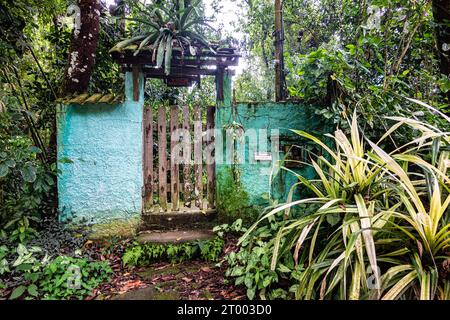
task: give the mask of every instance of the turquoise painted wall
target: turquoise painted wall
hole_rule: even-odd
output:
[[[142,195],[143,177],[142,160],[143,140],[142,127],[144,98],[143,91],[144,78],[141,73],[139,82],[140,90],[140,101],[133,101],[133,81],[131,72],[125,74],[125,102],[111,105],[102,104],[84,105],[60,105],[57,115],[58,141],[58,167],[61,172],[58,178],[60,220],[65,223],[82,224],[96,224],[105,223],[118,219],[127,220],[131,218],[140,217],[142,205]]]
[[[269,102],[232,104],[230,95],[231,89],[231,82],[228,76],[225,76],[224,86],[225,96],[224,102],[218,102],[216,114],[216,129],[221,129],[223,137],[226,137],[226,130],[233,123],[241,125],[244,130],[253,129],[257,134],[257,142],[251,139],[241,140],[236,143],[235,149],[238,154],[245,156],[240,164],[234,165],[226,162],[226,142],[223,143],[223,163],[216,159],[216,174],[217,206],[220,214],[234,217],[260,214],[262,207],[269,205],[269,194],[271,199],[284,203],[291,188],[298,180],[294,174],[282,169],[270,182],[270,174],[278,159],[283,159],[286,153],[280,152],[278,158],[272,154],[272,161],[255,161],[254,152],[272,152],[271,129],[279,130],[279,145],[292,144],[311,147],[309,142],[290,130],[292,129],[303,130],[313,134],[323,139],[325,133],[331,132],[331,127],[324,123],[323,119],[315,114],[315,106],[291,102],[281,103]],[[309,178],[314,178],[314,172],[311,167],[304,165],[299,167],[290,169],[297,173]],[[293,197],[298,199],[301,195],[297,187]],[[258,129],[267,129],[267,137]],[[261,132],[264,138],[259,137]]]

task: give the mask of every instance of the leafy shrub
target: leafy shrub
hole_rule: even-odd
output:
[[[173,263],[177,263],[198,258],[207,261],[218,261],[224,245],[224,240],[219,237],[215,237],[214,239],[190,242],[179,244],[153,244],[149,243],[145,244],[137,244],[127,249],[122,259],[124,265],[137,266],[147,265],[156,261],[165,260]]]
[[[43,167],[37,158],[38,154],[42,151],[32,145],[28,138],[24,137],[14,137],[0,142],[0,185],[0,224],[1,232],[4,238],[8,233],[12,241],[24,242],[32,236],[36,234],[30,223],[37,220],[40,216],[40,209],[43,204],[43,200],[53,184],[53,175],[49,169]]]
[[[255,231],[252,235],[251,241],[248,239],[242,243],[241,248],[238,252],[232,252],[224,257],[229,266],[225,274],[228,277],[235,277],[235,285],[245,285],[247,289],[247,295],[249,299],[253,299],[258,291],[263,295],[267,292],[270,296],[269,288],[272,284],[276,285],[279,280],[279,274],[275,271],[270,269],[270,261],[271,251],[267,241],[271,236],[281,225],[273,216],[271,222]]]
[[[241,219],[236,219],[231,225],[226,223],[224,224],[218,225],[213,228],[213,232],[215,232],[219,237],[223,238],[225,234],[233,233],[235,234],[239,234],[239,235],[248,230],[247,229],[247,228],[243,226],[243,220]]]
[[[419,117],[423,120],[435,125],[448,128],[449,124],[433,113],[426,112],[424,107],[402,98],[422,93],[416,91],[412,92],[410,88],[416,88],[418,77],[424,76],[423,69],[414,70],[406,69],[402,72],[386,76],[384,72],[384,60],[376,61],[369,61],[365,58],[367,52],[379,50],[379,38],[366,35],[366,39],[360,39],[357,45],[352,44],[342,47],[340,43],[330,42],[315,50],[303,55],[290,56],[287,62],[288,68],[292,71],[289,76],[291,84],[288,88],[291,96],[301,99],[308,103],[318,105],[316,113],[324,117],[327,121],[331,121],[345,133],[350,135],[350,127],[347,121],[355,111],[360,119],[360,126],[365,129],[364,134],[373,141],[378,141],[391,126],[393,122],[387,118],[394,116],[415,118]],[[414,139],[414,132],[405,126],[393,132],[389,139],[384,140],[380,146],[390,151]],[[431,92],[438,92],[437,79],[432,79],[433,75],[428,74],[428,86],[436,88]],[[446,82],[440,81],[441,86],[446,86]],[[378,60],[378,55],[373,55],[374,60]]]
[[[59,256],[54,259],[52,259],[46,255],[40,259],[39,255],[43,252],[39,247],[32,247],[28,248],[21,244],[14,250],[10,250],[5,246],[0,246],[0,274],[4,277],[8,276],[16,280],[9,284],[7,280],[5,287],[14,287],[8,299],[16,299],[20,298],[31,299],[47,299],[51,300],[70,299],[82,299],[92,293],[92,290],[100,284],[108,280],[112,271],[107,261],[98,262],[79,257]]]
[[[236,283],[246,283],[248,294],[251,299],[258,293],[260,297],[289,297],[300,299],[449,299],[449,274],[448,269],[450,232],[447,211],[450,201],[449,188],[450,180],[446,174],[448,166],[448,144],[450,140],[447,134],[427,124],[404,118],[394,118],[399,123],[384,135],[383,140],[401,126],[407,125],[423,134],[413,142],[418,144],[413,149],[410,145],[389,154],[370,141],[366,144],[361,139],[355,115],[351,124],[351,137],[347,137],[341,130],[337,130],[334,136],[336,147],[332,149],[315,137],[305,132],[298,133],[320,145],[329,155],[329,159],[322,156],[310,161],[317,174],[318,180],[311,181],[299,176],[299,183],[294,187],[304,187],[314,192],[314,197],[290,202],[270,209],[240,238],[241,250],[234,256],[230,256],[230,276],[236,277]],[[315,211],[305,216],[296,216],[290,213],[290,208],[302,204],[316,206]],[[260,276],[256,277],[256,271],[270,278],[264,282],[259,282]],[[275,274],[288,281],[275,281]],[[278,221],[275,227],[268,227]]]
[[[45,267],[42,272],[42,278],[39,283],[44,299],[60,300],[61,299],[72,299],[74,298],[81,299],[91,294],[93,289],[102,283],[109,280],[109,275],[112,271],[107,261],[98,262],[96,261],[93,262],[83,258],[76,258],[64,256],[59,256],[47,265]]]

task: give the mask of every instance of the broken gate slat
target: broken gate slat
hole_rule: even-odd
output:
[[[214,146],[214,125],[215,107],[211,106],[207,108],[207,121],[206,125],[207,135],[206,155],[207,175],[207,192],[208,208],[214,208],[215,188],[214,183],[215,185],[215,164],[214,157],[215,153]]]
[[[171,141],[171,180],[171,193],[172,211],[179,211],[179,155],[179,145],[179,132],[178,127],[179,123],[178,106],[175,105],[171,107],[170,127],[171,135],[170,133]]]
[[[153,116],[151,107],[147,107],[145,110],[145,118],[144,139],[145,143],[144,144],[144,186],[145,184],[144,203],[146,205],[153,205]]]
[[[201,110],[199,106],[195,106],[194,109],[194,161],[195,183],[195,192],[197,200],[196,201],[196,206],[202,209],[203,207],[203,193],[202,174],[203,170],[202,163],[202,123]]]
[[[167,144],[166,121],[166,114],[164,106],[160,106],[158,110],[158,151],[159,173],[159,199],[160,205],[163,210],[167,210],[167,156],[166,152]]]
[[[192,154],[191,133],[189,113],[189,106],[183,106],[183,180],[184,204],[191,204],[191,194],[192,190],[191,175],[191,162]]]

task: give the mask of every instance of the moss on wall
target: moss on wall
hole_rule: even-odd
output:
[[[248,223],[253,222],[259,213],[259,209],[254,205],[252,204],[248,193],[244,189],[240,181],[236,177],[236,173],[232,167],[223,167],[218,170],[216,178],[217,180],[217,207],[219,214],[219,220],[226,223],[231,222],[239,218],[243,219],[243,221]]]
[[[302,164],[289,167],[289,171],[281,170],[274,177],[272,168],[279,165],[277,159],[284,159],[288,146],[301,146],[302,150],[311,150],[307,140],[294,133],[291,129],[302,130],[312,133],[320,138],[324,138],[324,134],[331,131],[331,127],[319,116],[315,113],[316,107],[309,105],[289,102],[283,103],[266,102],[264,103],[243,103],[219,105],[216,112],[216,129],[227,130],[238,127],[243,129],[245,137],[236,139],[234,145],[234,151],[241,156],[238,163],[230,163],[226,156],[222,159],[216,159],[216,165],[217,179],[216,183],[217,193],[217,205],[220,218],[232,220],[236,218],[244,218],[248,220],[254,220],[270,203],[282,203],[286,201],[291,187],[298,181],[296,173],[312,180],[315,176],[313,168]],[[258,153],[270,152],[272,160],[264,161],[256,160],[254,155]],[[222,157],[227,154],[226,146],[231,144],[223,140]],[[302,197],[300,188],[293,193],[293,199]],[[232,172],[238,168],[238,175]],[[223,138],[227,140],[227,135],[223,133]],[[308,159],[302,158],[303,162]],[[307,156],[305,151],[303,157]]]
[[[89,238],[93,240],[103,240],[117,237],[122,238],[130,238],[135,236],[139,228],[140,222],[140,218],[137,217],[126,220],[120,219],[113,220],[107,223],[102,223],[93,225],[88,227],[89,233]]]

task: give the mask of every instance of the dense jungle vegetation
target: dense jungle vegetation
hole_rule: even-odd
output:
[[[294,188],[308,190],[309,198],[270,205],[252,225],[242,226],[241,221],[216,227],[220,239],[228,234],[240,237],[238,246],[219,260],[228,267],[225,275],[237,286],[244,288],[248,299],[450,299],[450,224],[448,210],[450,202],[449,153],[450,133],[450,2],[442,0],[287,0],[283,2],[284,36],[284,87],[290,100],[297,100],[316,106],[316,113],[331,122],[337,129],[326,139],[301,131],[295,132],[324,149],[324,156],[310,154],[310,164],[319,178],[311,182],[300,176]],[[118,65],[113,62],[109,50],[122,40],[145,35],[158,39],[145,28],[154,17],[147,12],[156,8],[182,13],[191,6],[195,6],[198,19],[192,21],[191,41],[227,44],[237,47],[245,59],[243,71],[234,80],[234,99],[238,101],[274,100],[274,0],[243,0],[229,1],[241,14],[232,27],[244,36],[236,39],[228,29],[209,27],[209,21],[220,18],[223,1],[119,0],[115,3],[93,0],[0,0],[0,296],[7,298],[81,299],[92,295],[92,291],[111,276],[113,265],[103,258],[110,253],[110,247],[99,253],[86,248],[86,234],[65,231],[57,222],[56,117],[59,97],[86,92],[122,92],[124,84]],[[214,105],[215,87],[212,79],[205,80],[199,88],[174,90],[155,80],[147,81],[145,98],[148,105],[172,103]],[[130,261],[148,261],[152,255],[172,257],[176,249],[150,248],[151,254],[131,246],[119,250]],[[83,269],[82,289],[76,290],[63,284],[70,274],[65,265],[76,265]],[[216,262],[223,242],[218,240],[200,255]],[[206,18],[204,6],[212,6],[215,15]],[[183,259],[191,257],[190,249],[183,248]],[[291,207],[301,207],[301,214],[293,213]],[[289,170],[281,163],[274,171]],[[74,28],[79,17],[82,28]],[[75,8],[81,8],[80,17]]]

